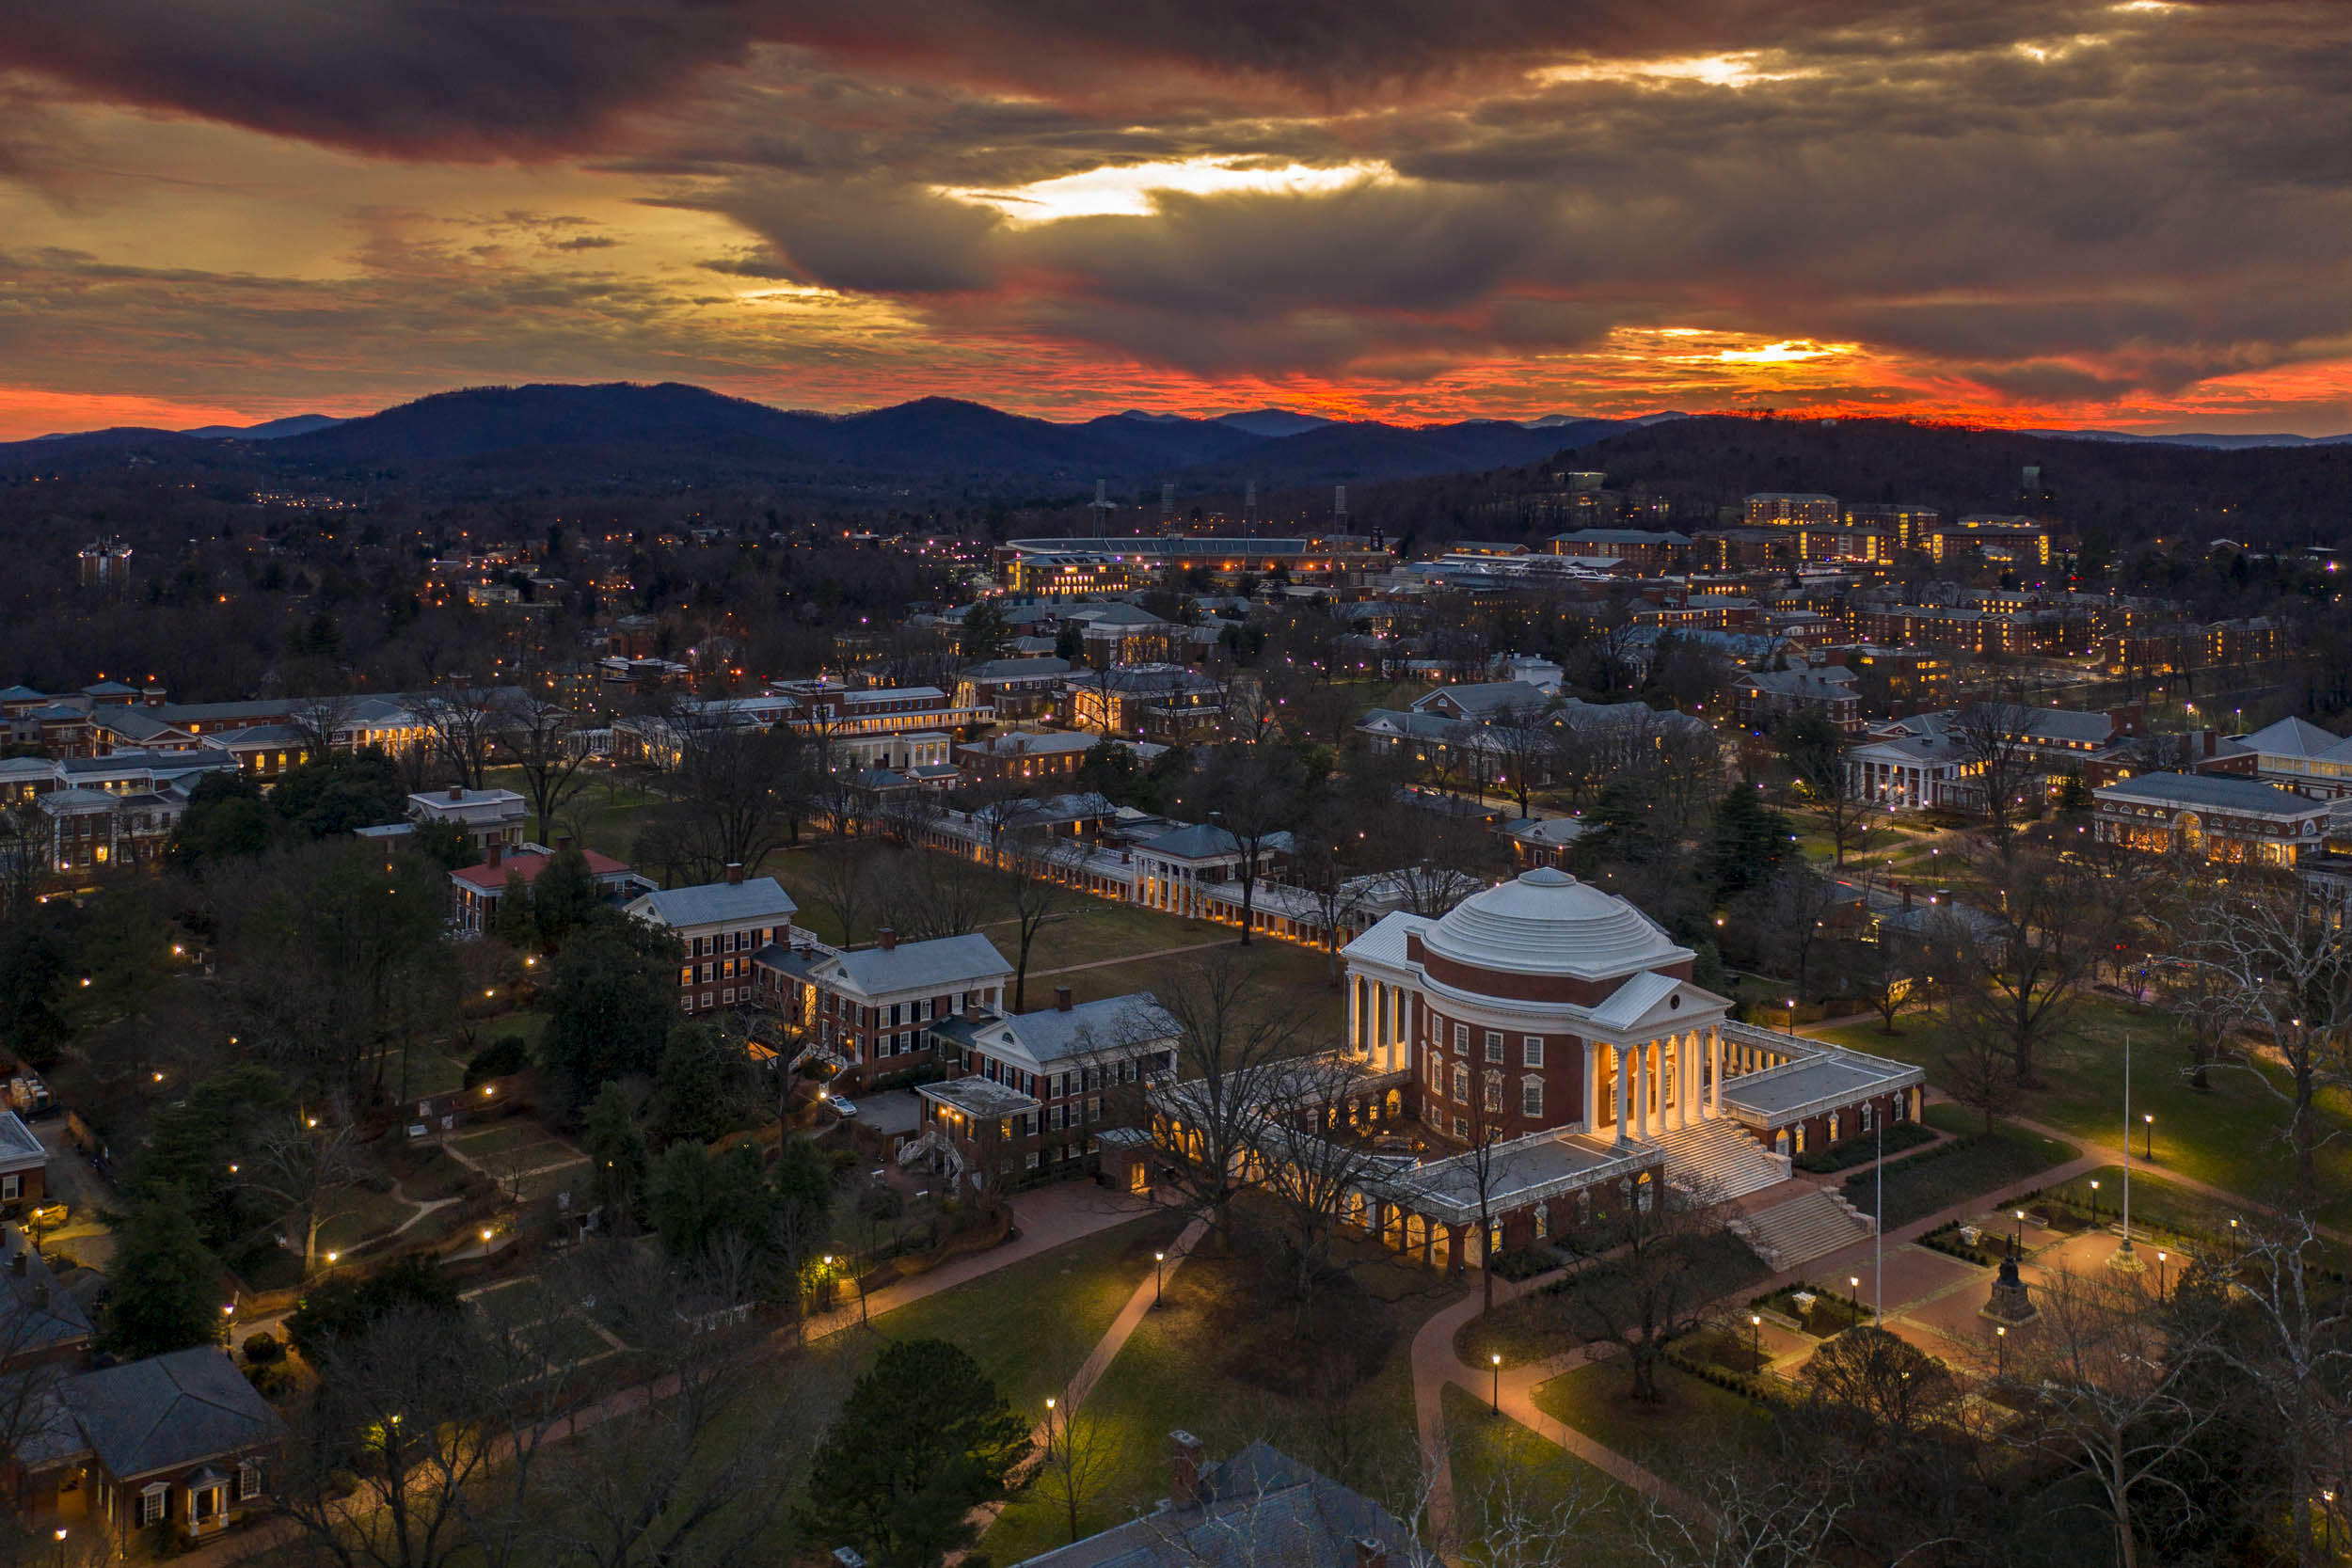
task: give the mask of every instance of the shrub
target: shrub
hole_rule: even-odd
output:
[[[1562,1259],[1549,1247],[1537,1245],[1532,1247],[1508,1249],[1496,1253],[1489,1263],[1492,1272],[1502,1278],[1515,1282],[1529,1279],[1562,1267]]]
[[[267,1332],[260,1332],[247,1337],[243,1342],[242,1349],[247,1361],[257,1367],[277,1362],[284,1356],[285,1347],[280,1341]]]
[[[1876,1159],[1880,1147],[1878,1133],[1858,1134],[1800,1156],[1793,1163],[1796,1168],[1817,1174],[1830,1174]],[[1934,1132],[1915,1122],[1901,1122],[1885,1129],[1883,1149],[1888,1156],[1934,1141]]]
[[[529,1066],[531,1059],[530,1046],[523,1036],[510,1034],[483,1048],[469,1060],[463,1077],[463,1087],[469,1089],[487,1080],[504,1077],[519,1071]]]

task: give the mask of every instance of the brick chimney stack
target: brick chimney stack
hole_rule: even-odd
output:
[[[1177,1509],[1189,1508],[1199,1504],[1201,1463],[1203,1449],[1200,1440],[1186,1431],[1177,1429],[1170,1432],[1170,1504]]]
[[[884,951],[894,950],[897,944],[897,939],[895,928],[890,927],[882,927],[877,929],[876,935],[879,947]]]
[[[1055,1006],[1057,1011],[1067,1012],[1073,1009],[1073,990],[1069,986],[1055,987]]]
[[[739,885],[744,879],[744,866],[739,863],[728,863],[724,868],[724,880],[729,885]]]
[[[462,802],[465,795],[464,785],[460,784],[452,784],[449,788],[447,798],[451,802]]]
[[[494,870],[501,864],[505,846],[500,841],[492,841],[487,847],[487,865]]]
[[[1387,1568],[1389,1555],[1386,1546],[1376,1540],[1367,1537],[1354,1541],[1356,1568]]]

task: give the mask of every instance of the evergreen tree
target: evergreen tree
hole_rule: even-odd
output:
[[[113,1291],[103,1314],[100,1348],[126,1359],[143,1358],[221,1340],[226,1321],[219,1309],[221,1265],[204,1244],[185,1195],[172,1185],[156,1185],[142,1193],[118,1227],[112,1273]]]
[[[552,1089],[562,1102],[573,1107],[591,1098],[602,1085],[632,1074],[650,1075],[658,1066],[678,1011],[679,948],[671,933],[600,906],[594,917],[572,934],[552,968],[545,1003],[549,1021],[541,1040],[542,1061],[557,1081]]]
[[[267,802],[275,814],[301,835],[315,838],[353,832],[358,828],[397,822],[404,816],[406,794],[397,766],[379,750],[371,748],[354,754],[337,754],[307,762],[284,773],[271,789]]]
[[[1725,796],[1718,811],[1707,851],[1706,869],[1717,887],[1719,899],[1726,899],[1763,884],[1782,860],[1794,850],[1794,835],[1788,818],[1763,805],[1756,785],[1736,784]]]
[[[548,953],[559,949],[566,936],[589,920],[602,902],[602,895],[585,855],[576,847],[566,847],[556,851],[538,876],[532,889],[532,905],[539,941]]]
[[[1006,1478],[1031,1448],[1026,1426],[965,1351],[943,1340],[917,1339],[887,1345],[857,1383],[812,1461],[802,1528],[814,1540],[854,1545],[885,1568],[933,1568],[950,1549],[968,1544],[976,1534],[967,1521],[973,1508],[1004,1496]]]
[[[701,1144],[689,1141],[672,1145],[653,1166],[646,1201],[650,1217],[666,1254],[682,1262],[708,1257],[724,1248],[740,1247],[761,1256],[771,1247],[778,1207],[775,1192],[767,1184],[756,1146],[743,1142],[712,1156]]]
[[[492,934],[500,941],[518,951],[528,950],[534,944],[537,929],[533,920],[532,887],[517,871],[509,869],[496,911]]]
[[[584,1130],[583,1148],[590,1160],[594,1201],[605,1211],[607,1227],[624,1232],[633,1228],[646,1185],[648,1159],[646,1145],[625,1088],[617,1084],[605,1084],[590,1109]]]
[[[213,773],[200,779],[190,793],[189,802],[172,834],[167,854],[181,867],[201,877],[213,868],[262,855],[271,845],[277,817],[262,799],[258,784],[242,774]]]
[[[707,1143],[727,1130],[730,1104],[740,1098],[729,1090],[730,1069],[741,1061],[740,1050],[713,1025],[685,1022],[672,1030],[655,1078],[655,1128],[663,1146],[685,1138]]]

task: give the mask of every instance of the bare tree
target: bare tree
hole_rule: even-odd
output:
[[[1652,1179],[1614,1212],[1567,1228],[1553,1243],[1557,1248],[1581,1263],[1574,1289],[1552,1298],[1554,1311],[1585,1338],[1607,1341],[1622,1350],[1634,1400],[1654,1403],[1661,1398],[1656,1374],[1669,1341],[1699,1326],[1712,1293],[1693,1263],[1693,1254],[1725,1231],[1722,1206],[1709,1196]]]
[[[1833,843],[1833,864],[1841,868],[1848,853],[1860,853],[1867,847],[1870,803],[1855,773],[1847,764],[1845,736],[1823,712],[1807,708],[1791,716],[1781,725],[1780,744],[1801,800]]]
[[[431,749],[449,778],[469,789],[481,789],[503,721],[503,701],[495,689],[450,682],[412,701],[411,709],[427,734]]]
[[[1154,993],[1176,1023],[1174,1079],[1152,1092],[1151,1109],[1159,1146],[1168,1156],[1168,1182],[1191,1209],[1208,1221],[1223,1249],[1232,1249],[1232,1206],[1241,1194],[1260,1184],[1264,1165],[1262,1145],[1277,1101],[1278,1077],[1287,1069],[1298,1045],[1296,1014],[1261,988],[1234,958],[1217,953],[1179,971]]]
[[[356,1211],[356,1186],[365,1172],[359,1131],[339,1104],[297,1112],[261,1132],[257,1156],[238,1164],[236,1185],[275,1200],[302,1234],[303,1278],[315,1274],[322,1232],[327,1224]]]
[[[874,847],[867,841],[846,839],[828,845],[820,845],[803,853],[810,861],[811,879],[818,903],[834,916],[843,944],[856,943],[863,920],[875,893]]]
[[[1002,847],[1003,863],[1012,879],[1006,891],[1016,932],[1014,1012],[1025,1010],[1025,983],[1037,936],[1043,927],[1079,896],[1067,879],[1085,852],[1081,840],[1056,834],[1044,823],[1033,822],[1010,832]]]
[[[1306,768],[1295,752],[1277,742],[1251,745],[1230,745],[1216,749],[1200,777],[1196,798],[1210,818],[1231,837],[1238,861],[1233,874],[1241,891],[1242,923],[1239,943],[1248,946],[1253,938],[1255,888],[1278,842],[1297,820],[1304,804]]]
[[[1079,1540],[1080,1515],[1103,1492],[1117,1473],[1126,1454],[1120,1429],[1079,1402],[1057,1400],[1047,1414],[1045,1439],[1035,1471],[1035,1481],[1043,1494],[1062,1513],[1069,1543]]]
[[[2306,1565],[2318,1560],[2312,1505],[2346,1497],[2352,1474],[2345,1434],[2352,1432],[2352,1398],[2346,1398],[2352,1369],[2352,1301],[2339,1280],[2328,1279],[2318,1257],[2325,1244],[2319,1226],[2301,1214],[2278,1225],[2257,1241],[2235,1274],[2232,1301],[2243,1303],[2255,1333],[2217,1338],[2223,1361],[2255,1394],[2268,1437],[2280,1445],[2286,1463],[2285,1497],[2280,1500],[2290,1525],[2294,1561]]]
[[[583,782],[579,773],[589,755],[584,746],[574,744],[575,716],[562,705],[525,694],[502,706],[497,740],[520,769],[525,791],[532,802],[539,843],[549,843],[555,815]]]
[[[1967,770],[1971,790],[1980,796],[1991,839],[2004,860],[2010,852],[2014,826],[2039,813],[2042,769],[2021,735],[2028,717],[2027,711],[2012,704],[1979,701],[1961,707],[1950,718],[1950,737],[1954,752]]]
[[[1331,1262],[1335,1239],[1360,1202],[1363,1183],[1379,1166],[1364,1130],[1348,1119],[1349,1096],[1359,1087],[1359,1070],[1345,1059],[1334,1054],[1294,1060],[1282,1071],[1262,1074],[1265,1102],[1259,1152],[1266,1164],[1263,1190],[1279,1205],[1292,1262],[1294,1291],[1302,1314]]]
[[[2021,1436],[2078,1465],[2096,1481],[2122,1568],[2137,1568],[2141,1530],[2136,1520],[2146,1494],[2169,1491],[2183,1507],[2193,1501],[2181,1467],[2193,1454],[2193,1439],[2219,1412],[2212,1402],[2192,1397],[2191,1373],[2207,1349],[2194,1320],[2167,1312],[2139,1276],[2116,1271],[2090,1277],[2062,1268],[2050,1275],[2039,1291],[2040,1317],[2024,1339],[2021,1376],[2040,1386],[2041,1397]]]
[[[668,721],[676,743],[676,764],[670,782],[674,799],[656,814],[671,843],[670,852],[684,875],[698,882],[717,881],[731,864],[754,869],[785,841],[793,808],[790,794],[802,762],[799,746],[789,731],[735,724],[723,714],[682,708]]]
[[[1502,706],[1490,714],[1473,742],[1492,769],[1493,781],[1517,802],[1518,817],[1529,817],[1532,791],[1549,783],[1549,768],[1559,751],[1555,721],[1543,705],[1530,704]]]
[[[314,761],[324,760],[332,755],[354,713],[357,700],[345,694],[325,693],[303,698],[296,703],[289,716],[289,723],[300,734],[307,755]]]
[[[2315,1101],[2323,1091],[2352,1086],[2352,1054],[2347,1054],[2346,1031],[2352,1029],[2352,947],[2290,874],[2240,873],[2199,901],[2175,928],[2183,935],[2174,958],[2211,990],[2210,1010],[2228,1022],[2265,1037],[2287,1076],[2283,1085],[2251,1062],[2233,1063],[2273,1096],[2286,1115],[2283,1134],[2296,1159],[2296,1207],[2307,1211],[2317,1202],[2316,1153],[2338,1133],[2323,1129]]]
[[[1798,999],[1809,999],[1814,958],[1828,937],[1828,918],[1835,909],[1836,885],[1794,853],[1781,859],[1766,883],[1750,899],[1757,927],[1765,937],[1764,945],[1793,981]]]
[[[1948,978],[1949,1007],[1958,1022],[1994,1032],[2008,1044],[2021,1086],[2037,1086],[2040,1053],[2070,1033],[2094,972],[2126,911],[2118,885],[2103,879],[2093,865],[2074,857],[2010,854],[1985,868],[1994,907],[1956,910],[1933,922],[1934,970]]]
[[[1940,1061],[1940,1076],[1955,1101],[1982,1116],[1989,1135],[1999,1118],[2012,1109],[2020,1094],[2013,1055],[2001,1037],[1979,1021],[1958,1023],[1947,1037],[1951,1042]]]

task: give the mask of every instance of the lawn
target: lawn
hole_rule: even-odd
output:
[[[1509,1543],[1531,1529],[1540,1536],[1576,1540],[1575,1561],[1606,1567],[1649,1562],[1633,1533],[1642,1500],[1629,1488],[1513,1420],[1493,1416],[1486,1403],[1451,1383],[1442,1391],[1458,1539],[1473,1563],[1511,1557]]]
[[[2233,1247],[2242,1248],[2253,1243],[2261,1227],[2261,1220],[2244,1208],[2153,1176],[2136,1164],[2130,1180],[2134,1235],[2177,1242],[2187,1252],[2226,1257]],[[2043,1192],[2041,1202],[2064,1204],[2078,1211],[2085,1221],[2090,1220],[2096,1197],[2096,1224],[2105,1227],[2118,1223],[2122,1185],[2122,1166],[2109,1164]],[[2233,1243],[2232,1220],[2242,1222]],[[2090,1182],[2098,1181],[2095,1196]]]
[[[461,1132],[451,1138],[451,1146],[469,1159],[487,1162],[491,1156],[509,1154],[527,1149],[536,1153],[544,1152],[547,1161],[578,1151],[556,1137],[538,1123],[527,1117],[515,1117],[482,1129]],[[548,1146],[543,1152],[538,1146]]]
[[[1246,1251],[1232,1258],[1196,1256],[1168,1282],[1165,1307],[1147,1316],[1083,1407],[1113,1455],[1104,1481],[1080,1515],[1080,1533],[1100,1529],[1150,1508],[1168,1492],[1168,1433],[1179,1428],[1200,1436],[1210,1458],[1222,1459],[1260,1438],[1403,1511],[1408,1504],[1419,1467],[1409,1367],[1411,1333],[1445,1296],[1442,1277],[1364,1246],[1342,1243],[1351,1273],[1324,1286],[1304,1331],[1288,1303],[1267,1295],[1263,1259]],[[1012,1562],[1066,1542],[1068,1530],[1059,1510],[1034,1493],[1009,1506],[980,1547],[995,1562]]]
[[[357,1189],[345,1195],[353,1212],[334,1218],[322,1227],[319,1244],[322,1250],[352,1251],[364,1243],[395,1227],[415,1212],[414,1207],[389,1194],[377,1194]],[[288,1235],[298,1243],[302,1238],[289,1230]]]
[[[1203,921],[1179,919],[1154,911],[1073,892],[1063,911],[1051,918],[1040,930],[1033,944],[1030,973],[1033,978],[1049,970],[1232,939],[1236,932]],[[1017,928],[1009,925],[991,925],[981,928],[1010,958],[1017,944]]]
[[[2255,1199],[2277,1202],[2292,1175],[2292,1155],[2279,1134],[2285,1106],[2246,1067],[2212,1070],[2209,1089],[2196,1089],[2185,1077],[2186,1053],[2172,1019],[2102,996],[2081,1005],[2074,1037],[2047,1050],[2041,1069],[2045,1085],[2023,1096],[2010,1114],[2043,1122],[2074,1138],[2116,1148],[2123,1134],[2122,1050],[2126,1031],[2133,1039],[2132,1144],[2135,1154],[2143,1147],[2144,1116],[2153,1115],[2154,1164]],[[2335,1224],[2352,1224],[2352,1101],[2338,1092],[2320,1096],[2323,1132],[2338,1135],[2318,1153],[2322,1217]],[[1866,1026],[1823,1032],[1844,1045],[1924,1065],[1932,1080],[1938,1077],[1943,1048],[1936,1024],[1915,1018],[1905,1036],[1890,1040]],[[2276,1069],[2264,1069],[2265,1077],[2278,1083]]]
[[[1533,1398],[1540,1410],[1668,1479],[1687,1477],[1703,1465],[1718,1463],[1724,1449],[1744,1447],[1760,1439],[1771,1426],[1772,1413],[1750,1400],[1663,1364],[1657,1370],[1661,1402],[1651,1405],[1631,1399],[1629,1370],[1614,1361],[1587,1364],[1537,1386]]]
[[[1469,1365],[1485,1366],[1492,1354],[1502,1354],[1505,1366],[1519,1366],[1559,1355],[1588,1341],[1588,1322],[1571,1308],[1569,1292],[1584,1288],[1571,1275],[1567,1279],[1499,1307],[1468,1322],[1456,1336],[1456,1354]],[[1723,1232],[1700,1240],[1691,1252],[1687,1267],[1696,1275],[1693,1299],[1709,1301],[1731,1297],[1771,1272],[1737,1236]]]
[[[1184,967],[1221,953],[1248,968],[1268,996],[1281,999],[1298,1025],[1300,1050],[1325,1050],[1340,1044],[1345,1031],[1345,991],[1328,985],[1328,957],[1315,950],[1259,936],[1247,949],[1234,942],[1198,954],[1105,966],[1077,972],[1047,981],[1042,993],[1033,985],[1028,1001],[1032,1008],[1050,1004],[1050,986],[1068,985],[1079,1002],[1167,987],[1183,974]],[[1212,927],[1231,937],[1238,935],[1226,927]]]
[[[1846,1178],[1845,1199],[1867,1214],[1883,1198],[1883,1225],[1890,1230],[2003,1188],[2016,1186],[2042,1171],[2075,1159],[2080,1152],[2072,1146],[2007,1123],[1999,1123],[1990,1138],[1983,1134],[1981,1118],[1970,1118],[1956,1107],[1939,1104],[1929,1107],[1929,1124],[1961,1135],[1929,1149]]]

